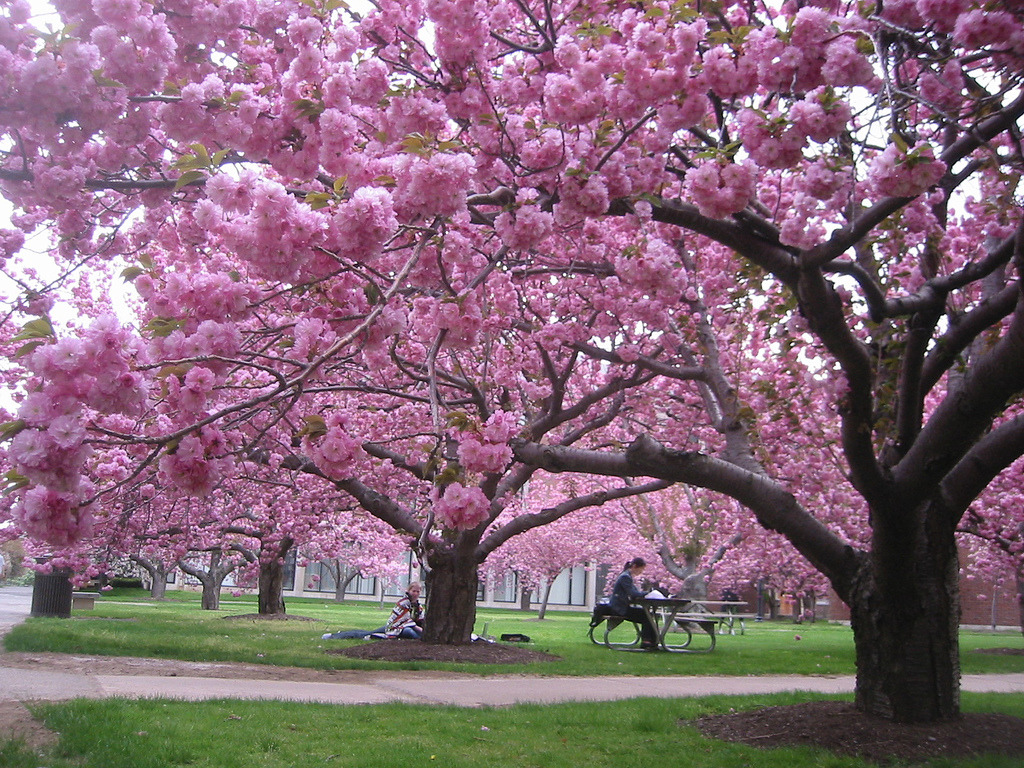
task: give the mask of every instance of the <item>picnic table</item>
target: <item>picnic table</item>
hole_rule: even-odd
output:
[[[732,635],[736,635],[736,626],[738,622],[741,635],[745,634],[745,619],[756,619],[756,614],[743,612],[742,609],[748,607],[745,601],[712,600],[694,599],[688,612],[705,614],[718,620],[718,630],[720,635],[726,630]]]
[[[710,609],[747,604],[728,601],[703,601],[685,598],[646,597],[633,603],[643,609],[657,632],[659,647],[664,651],[686,653],[708,653],[714,650],[717,638],[716,631],[726,614],[716,613]],[[620,650],[639,650],[641,639],[639,626],[623,617],[610,613],[605,606],[598,605],[595,609],[591,622],[589,637],[593,643]],[[595,630],[600,633],[595,637]]]

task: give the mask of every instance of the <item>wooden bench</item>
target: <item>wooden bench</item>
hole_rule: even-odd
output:
[[[72,610],[93,610],[95,607],[95,600],[99,597],[99,593],[91,592],[72,592]]]

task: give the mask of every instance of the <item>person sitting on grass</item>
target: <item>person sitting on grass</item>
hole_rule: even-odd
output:
[[[419,600],[422,589],[419,582],[414,581],[410,583],[404,596],[398,600],[389,618],[385,628],[385,635],[389,638],[421,639],[423,631],[423,613]]]

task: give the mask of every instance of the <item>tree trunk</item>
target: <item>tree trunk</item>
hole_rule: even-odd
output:
[[[335,571],[336,577],[336,585],[335,589],[334,602],[341,603],[345,601],[348,587],[351,583],[359,574],[358,569],[349,568],[342,565],[340,561],[336,561],[336,567]]]
[[[532,589],[528,588],[523,588],[520,593],[520,610],[524,611],[528,611],[531,609],[532,599],[531,601],[532,593]]]
[[[554,579],[548,579],[544,591],[544,595],[539,608],[537,620],[545,620],[546,612],[549,602],[550,596],[554,583]]]
[[[258,614],[263,615],[282,615],[286,613],[283,595],[284,577],[284,565],[283,558],[275,558],[268,562],[261,562],[258,581]]]
[[[131,555],[129,559],[144,569],[147,573],[151,581],[150,588],[151,597],[155,599],[164,599],[166,595],[166,576],[171,569],[161,561],[153,560],[147,557],[140,555]]]
[[[152,578],[151,589],[151,596],[153,599],[162,600],[166,598],[166,585],[167,569],[160,568],[156,570]]]
[[[426,578],[427,600],[423,640],[432,643],[455,645],[469,643],[475,622],[478,581],[477,563],[472,553],[446,552],[432,552],[427,560],[430,568]]]
[[[270,550],[265,550],[261,553],[258,583],[258,614],[263,615],[282,615],[286,613],[283,595],[285,575],[285,559],[294,542],[291,538],[283,538],[276,547],[272,557]]]
[[[876,520],[872,552],[864,558],[852,588],[849,602],[857,656],[856,706],[863,711],[904,723],[952,720],[959,716],[959,655],[958,638],[959,610],[958,557],[952,530],[926,521],[938,515],[919,510],[902,517],[889,514],[887,523]]]

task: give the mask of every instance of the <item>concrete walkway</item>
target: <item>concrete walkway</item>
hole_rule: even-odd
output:
[[[853,676],[768,676],[746,677],[710,676],[634,677],[626,676],[591,678],[569,677],[499,676],[476,678],[400,677],[369,677],[363,682],[297,682],[172,676],[123,676],[91,674],[85,670],[78,674],[3,667],[0,655],[0,701],[56,700],[118,696],[134,698],[160,697],[190,700],[221,698],[265,699],[350,704],[401,702],[470,706],[499,706],[526,702],[603,701],[638,697],[683,697],[728,694],[742,695],[794,691],[840,694],[853,692]],[[23,619],[30,611],[31,590],[27,588],[1,588],[0,593],[0,636]],[[963,691],[1024,693],[1024,673],[1005,675],[966,675],[962,680]]]

